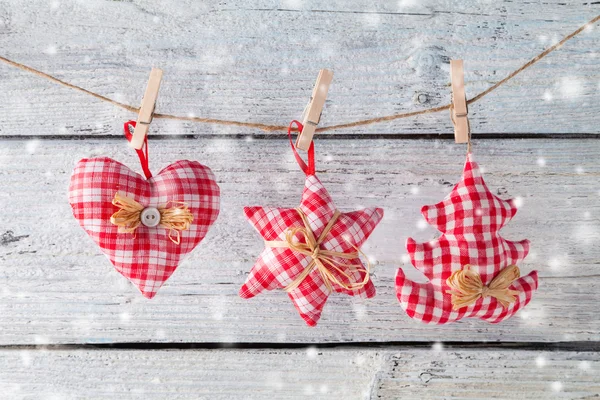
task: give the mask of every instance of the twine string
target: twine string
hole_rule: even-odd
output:
[[[160,214],[160,222],[158,226],[169,230],[169,239],[176,244],[180,244],[181,236],[180,232],[188,229],[193,221],[193,215],[189,210],[185,202],[169,201],[165,207],[157,207]],[[130,233],[134,235],[136,230],[141,224],[141,214],[145,207],[133,199],[116,192],[112,202],[113,205],[119,208],[110,218],[110,222],[118,227],[118,233]]]
[[[360,255],[367,256],[359,249],[350,243],[356,251],[348,253],[322,249],[320,245],[330,231],[340,215],[337,209],[325,227],[318,238],[316,238],[303,211],[299,208],[296,209],[303,222],[303,226],[288,229],[285,234],[285,241],[265,241],[266,247],[279,248],[288,248],[293,251],[302,254],[311,258],[310,262],[296,278],[283,289],[288,292],[297,288],[316,267],[330,293],[334,290],[333,284],[350,291],[363,288],[368,282],[370,278],[370,263],[367,257],[367,268],[360,265],[345,265],[341,268],[335,258],[348,260],[357,259]],[[364,273],[363,281],[354,281],[353,277],[345,270]],[[336,276],[336,272],[346,279],[349,283],[343,282]],[[304,242],[296,240],[297,235],[303,236]]]
[[[509,289],[511,284],[520,277],[520,271],[517,265],[511,265],[501,270],[492,280],[489,285],[484,285],[482,281],[479,273],[474,270],[471,265],[467,264],[461,269],[454,272],[446,281],[447,285],[452,289],[445,292],[451,295],[451,301],[453,305],[453,310],[457,310],[475,303],[480,298],[492,297],[496,298],[501,305],[506,308],[517,299],[514,297],[519,295],[519,291]]]
[[[560,48],[568,41],[575,37],[600,20],[600,15],[598,15],[534,57],[499,81],[467,101],[467,105],[477,102],[513,78],[520,73],[534,65],[549,54]],[[107,97],[59,79],[51,75],[1,56],[0,60],[6,64],[41,77],[45,79],[91,96],[95,98],[134,113],[139,113],[139,108],[113,100]],[[153,118],[196,122],[245,127],[261,129],[266,132],[285,131],[288,126],[261,123],[187,116],[180,116],[168,114],[155,113]],[[439,112],[450,109],[452,105],[447,104],[440,106],[416,111],[400,113],[346,123],[321,127],[315,130],[322,132],[368,125],[421,115]]]

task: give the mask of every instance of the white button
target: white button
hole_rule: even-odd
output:
[[[160,213],[158,209],[153,207],[146,207],[141,213],[141,221],[144,226],[149,227],[155,227],[159,225],[160,221]]]

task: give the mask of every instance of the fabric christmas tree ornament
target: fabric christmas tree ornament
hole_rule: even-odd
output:
[[[153,177],[148,167],[148,145],[146,136],[143,148],[137,151],[146,179],[119,162],[105,157],[79,160],[72,174],[69,190],[69,200],[75,217],[81,226],[96,243],[118,271],[135,285],[146,298],[152,298],[181,262],[203,239],[219,214],[220,191],[212,171],[207,167],[195,161],[180,160],[166,167]],[[131,141],[132,135],[129,129],[135,127],[135,121],[129,121],[124,125],[126,140]]]
[[[426,243],[417,243],[411,238],[407,239],[406,247],[414,267],[423,273],[430,282],[418,283],[406,278],[402,268],[398,271],[396,279],[397,296],[402,307],[411,318],[427,323],[442,324],[456,321],[466,317],[476,317],[492,323],[498,323],[512,316],[529,302],[538,285],[537,271],[521,278],[518,266],[527,255],[529,248],[529,240],[514,242],[501,238],[499,231],[518,212],[514,200],[503,200],[492,194],[485,184],[477,164],[469,151],[464,169],[462,179],[440,203],[422,208],[421,212],[428,223],[438,229],[442,234],[439,238]]]
[[[383,217],[383,209],[371,208],[345,213],[338,211],[326,189],[315,174],[314,155],[314,142],[308,149],[308,166],[298,154],[291,139],[291,129],[294,124],[302,131],[302,124],[294,120],[287,131],[295,157],[306,176],[304,188],[300,204],[297,208],[284,208],[253,206],[244,208],[246,217],[265,241],[265,248],[259,256],[239,294],[242,298],[251,298],[265,290],[284,289],[302,318],[310,327],[317,324],[329,295],[333,292],[368,298],[375,296],[375,288],[369,276],[370,266],[362,264],[360,248]]]

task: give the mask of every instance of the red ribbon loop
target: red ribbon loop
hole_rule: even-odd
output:
[[[296,159],[299,165],[306,175],[315,175],[314,149],[314,142],[311,141],[311,143],[307,153],[308,157],[308,166],[304,161],[297,151],[292,139],[292,135],[291,133],[293,125],[296,125],[300,134],[303,129],[303,124],[296,120],[290,122],[288,129],[288,135],[293,152]]]
[[[138,154],[143,171],[145,175],[146,179],[151,179],[152,175],[149,169],[148,154],[148,138],[146,135],[142,149],[136,149],[136,153]],[[136,121],[128,121],[124,123],[124,132],[126,139],[130,142],[133,136],[131,132],[130,127],[134,129],[136,125]]]

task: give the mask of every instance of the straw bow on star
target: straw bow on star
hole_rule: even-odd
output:
[[[303,226],[287,229],[285,236],[285,241],[266,241],[265,244],[269,247],[278,247],[288,248],[298,253],[311,257],[311,260],[301,273],[289,284],[283,289],[289,292],[298,287],[307,276],[316,268],[319,272],[325,284],[329,291],[333,291],[333,283],[347,290],[356,290],[365,286],[368,282],[370,278],[370,264],[367,258],[367,267],[352,265],[344,265],[338,266],[335,258],[350,260],[358,258],[360,254],[365,255],[357,247],[351,244],[355,248],[355,252],[347,253],[323,249],[320,246],[340,215],[340,212],[336,210],[326,227],[322,231],[320,236],[316,238],[304,213],[300,208],[296,209],[303,222]],[[362,281],[354,282],[352,276],[343,269],[353,270],[364,273],[365,275]],[[334,271],[347,279],[350,283],[346,284],[338,279]],[[303,236],[305,243],[295,240],[297,234]]]

